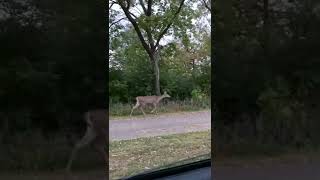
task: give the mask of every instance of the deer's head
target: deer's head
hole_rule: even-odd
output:
[[[166,90],[162,96],[165,98],[169,98],[172,97],[168,94],[167,94]]]

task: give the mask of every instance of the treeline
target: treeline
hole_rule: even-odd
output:
[[[209,12],[203,2],[191,1],[179,1],[165,2],[161,1],[137,2],[131,5],[124,1],[117,1],[111,3],[109,28],[110,40],[109,46],[110,64],[109,68],[110,76],[109,86],[110,98],[110,103],[118,102],[127,103],[134,100],[135,96],[152,95],[159,95],[165,91],[172,95],[173,99],[181,99],[191,98],[192,94],[199,93],[209,96],[210,88],[210,23],[207,18]],[[143,11],[136,11],[135,8],[142,7]]]
[[[173,100],[184,100],[194,98],[198,98],[202,96],[210,98],[211,93],[211,66],[210,57],[205,55],[200,59],[195,60],[191,58],[190,54],[186,54],[185,49],[179,48],[178,44],[172,43],[165,47],[161,52],[160,71],[160,81],[162,94],[165,90],[169,93]],[[116,55],[117,62],[120,62],[118,66],[109,67],[109,97],[110,103],[132,103],[135,99],[136,96],[154,95],[154,81],[152,67],[139,42],[131,30],[131,37],[123,38],[128,41],[128,47],[121,50],[122,52]],[[207,43],[210,43],[210,37],[206,37]],[[128,32],[124,32],[130,35]]]
[[[0,57],[1,61],[0,72],[1,85],[0,90],[1,108],[0,106],[2,134],[6,138],[13,134],[25,131],[39,130],[47,135],[61,130],[66,131],[82,126],[82,113],[90,108],[106,107],[106,86],[107,64],[105,60],[106,42],[106,19],[104,3],[97,1],[79,1],[75,3],[71,1],[27,1],[0,1],[1,13],[0,22]]]
[[[214,64],[213,94],[216,105],[214,123],[215,142],[217,148],[225,148],[231,144],[253,144],[266,145],[266,144],[297,147],[314,147],[320,145],[319,119],[320,77],[320,55],[318,50],[320,39],[319,29],[320,25],[319,6],[316,1],[283,1],[279,2],[263,1],[223,1],[215,2],[214,7],[217,13],[214,18],[216,27],[213,34],[214,40],[213,52],[216,60]]]
[[[203,31],[201,35],[194,34],[199,43],[192,43],[192,39],[186,35],[182,39],[177,35],[174,40],[170,41],[159,50],[156,57],[159,58],[160,76],[160,83],[161,93],[167,91],[170,95],[172,100],[181,100],[205,98],[209,99],[211,95],[211,37],[210,32]],[[110,35],[111,36],[109,58],[109,103],[132,103],[136,96],[155,95],[154,74],[152,63],[140,42],[133,27],[117,26],[111,30]],[[196,27],[189,25],[185,25],[187,28],[196,29]]]

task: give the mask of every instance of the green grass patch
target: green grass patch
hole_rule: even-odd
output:
[[[195,158],[194,161],[210,157],[211,147],[211,135],[210,131],[205,131],[203,132],[197,132],[182,134],[163,136],[143,138],[132,140],[128,140],[111,142],[109,146],[109,157],[110,179],[116,179],[125,176],[131,175],[151,169],[167,166],[173,163],[184,160],[191,158]]]
[[[211,108],[211,104],[209,100],[207,101],[196,102],[191,100],[186,100],[182,101],[169,101],[165,103],[160,103],[158,108],[157,109],[157,110],[159,114],[164,113],[171,113],[185,111],[198,111],[202,110],[209,109]],[[109,116],[113,117],[122,116],[129,116],[131,112],[131,110],[135,103],[131,104],[116,103],[112,103],[110,104],[109,105]],[[133,112],[134,116],[138,115],[142,115],[142,113],[139,109],[135,109]],[[146,107],[144,111],[148,114],[154,108],[151,106],[148,107]]]

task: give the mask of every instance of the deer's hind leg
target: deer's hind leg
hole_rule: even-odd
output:
[[[142,106],[139,107],[139,108],[142,112],[144,116],[146,115],[144,111],[143,110]]]
[[[156,111],[155,114],[157,114],[156,108],[157,110],[157,104],[153,103],[155,104],[153,104],[154,108],[151,112],[152,114],[155,110]]]
[[[131,111],[130,116],[132,116],[133,110],[139,107],[141,105],[137,102],[135,106],[133,107]]]
[[[88,126],[85,134],[81,140],[77,143],[76,144],[73,149],[70,156],[66,169],[66,171],[70,171],[72,163],[77,154],[78,150],[88,145],[96,138],[96,134],[92,128]]]

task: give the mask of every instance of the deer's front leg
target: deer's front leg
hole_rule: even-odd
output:
[[[140,110],[141,110],[144,116],[146,115],[144,111],[143,110],[142,106],[140,106]]]
[[[154,105],[153,103],[154,109],[150,112],[152,113],[156,110],[157,106],[158,105],[154,103]],[[157,112],[156,113],[157,115]]]
[[[140,106],[138,102],[132,109],[130,115],[131,116],[132,116],[133,110]]]

